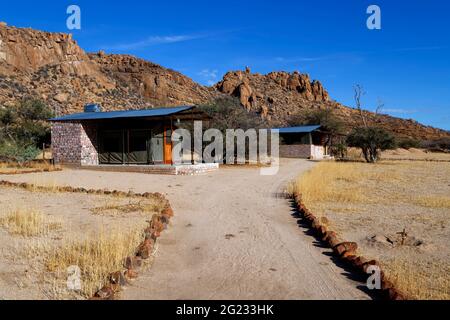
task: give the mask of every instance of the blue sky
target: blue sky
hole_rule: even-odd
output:
[[[414,1],[397,0],[383,1],[379,0],[265,1],[133,1],[13,1],[0,8],[0,20],[19,27],[29,27],[50,31],[66,32],[67,6],[75,3],[81,7],[82,29],[71,33],[86,51],[104,50],[111,53],[126,53],[135,55],[181,72],[203,84],[218,82],[225,72],[250,66],[253,72],[265,73],[281,70],[292,71],[297,70],[321,81],[334,99],[346,105],[353,106],[353,86],[358,83],[364,87],[366,94],[363,98],[363,107],[373,110],[380,98],[385,105],[384,112],[399,117],[415,119],[423,123],[450,130],[450,2],[446,0]],[[366,26],[366,9],[372,3],[381,7],[382,30],[368,30]]]

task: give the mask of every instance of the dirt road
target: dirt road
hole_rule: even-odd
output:
[[[327,253],[331,250],[315,247],[313,238],[305,234],[306,230],[297,225],[297,219],[291,216],[291,208],[287,200],[275,195],[283,190],[287,182],[312,166],[312,161],[283,159],[280,171],[276,176],[261,176],[258,169],[240,168],[224,169],[202,176],[167,176],[132,173],[118,173],[78,170],[16,176],[5,176],[4,179],[42,184],[67,184],[92,188],[103,188],[167,193],[176,215],[171,226],[160,239],[157,256],[152,267],[139,275],[138,279],[121,294],[122,299],[369,299],[367,295],[356,287],[360,284],[347,278],[344,270],[334,265]]]

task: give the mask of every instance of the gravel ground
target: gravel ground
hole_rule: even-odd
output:
[[[279,174],[272,176],[260,176],[258,168],[226,168],[206,175],[196,176],[167,176],[136,173],[98,172],[83,170],[67,170],[59,172],[2,177],[6,180],[45,184],[68,185],[90,188],[105,188],[139,192],[164,192],[175,210],[175,217],[170,228],[165,232],[160,240],[156,260],[150,269],[140,274],[139,278],[121,294],[122,299],[369,299],[368,295],[359,288],[360,283],[351,280],[343,269],[339,268],[330,260],[330,250],[316,246],[313,238],[306,234],[307,230],[297,226],[297,219],[291,216],[292,209],[288,200],[278,196],[289,181],[313,166],[313,162],[294,159],[282,159]]]

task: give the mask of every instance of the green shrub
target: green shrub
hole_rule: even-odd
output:
[[[0,159],[4,161],[13,161],[22,164],[33,160],[39,153],[39,147],[44,143],[49,142],[50,138],[50,127],[47,121],[52,115],[51,110],[42,102],[35,99],[30,98],[20,101],[16,106],[0,108]]]
[[[400,148],[408,149],[413,148],[420,148],[421,146],[421,141],[415,139],[409,138],[402,138],[404,139],[399,139],[397,142],[397,146]]]
[[[357,127],[349,134],[347,138],[347,142],[348,146],[353,147],[361,148],[361,149],[366,161],[369,163],[375,163],[379,158],[379,153],[384,150],[391,149],[395,148],[395,138],[388,132],[381,128],[377,127]]]
[[[22,166],[22,165],[35,159],[40,152],[38,148],[32,145],[25,146],[23,145],[11,143],[3,143],[0,147],[0,157],[2,161],[11,162],[15,162]]]

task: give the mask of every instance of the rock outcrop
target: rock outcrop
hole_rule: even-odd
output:
[[[188,105],[204,103],[212,99],[217,93],[196,83],[182,74],[132,56],[124,55],[108,55],[103,52],[92,54],[86,54],[68,34],[43,32],[30,29],[24,29],[0,25],[0,103],[5,106],[11,105],[28,96],[40,98],[53,108],[57,114],[80,112],[86,103],[100,103],[104,110],[136,109],[149,108],[156,106]]]
[[[288,118],[296,108],[311,108],[318,104],[327,104],[330,100],[329,95],[320,82],[316,81],[311,81],[308,75],[297,72],[290,73],[284,72],[273,72],[266,75],[257,74],[252,74],[248,67],[245,72],[243,71],[228,72],[219,83],[215,84],[215,89],[226,94],[238,97],[242,105],[249,111],[259,113],[261,117],[269,121],[275,121],[286,122]]]
[[[84,104],[91,103],[101,104],[104,110],[139,109],[157,106],[191,105],[207,103],[217,97],[227,95],[236,97],[247,111],[259,116],[272,126],[286,126],[292,117],[313,109],[331,108],[345,123],[348,130],[360,123],[358,111],[342,105],[332,100],[327,92],[319,81],[312,81],[308,75],[297,72],[272,72],[266,75],[251,72],[248,67],[243,71],[228,72],[219,83],[211,87],[202,86],[180,73],[129,55],[112,55],[101,52],[88,54],[76,44],[71,35],[60,33],[52,33],[12,27],[0,22],[0,107],[7,107],[28,96],[40,98],[53,108],[58,115],[83,111]],[[368,120],[387,129],[400,136],[422,139],[433,139],[450,136],[446,131],[422,125],[412,120],[405,120],[385,115],[378,115],[367,113]]]

